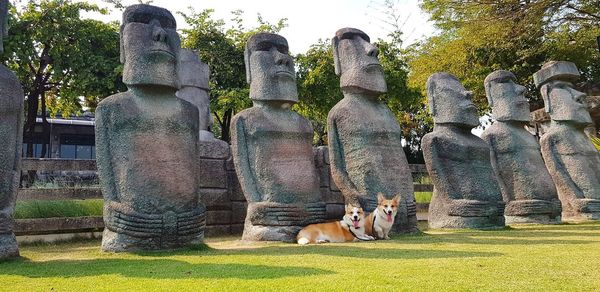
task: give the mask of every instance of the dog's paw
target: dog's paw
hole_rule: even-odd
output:
[[[385,236],[384,239],[386,240],[390,240],[392,239],[388,236]]]
[[[327,243],[329,243],[329,240],[320,239],[316,241],[318,244]]]

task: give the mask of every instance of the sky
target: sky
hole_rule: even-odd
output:
[[[150,4],[169,9],[177,19],[178,28],[186,27],[185,20],[175,12],[189,12],[189,6],[198,12],[207,9],[214,9],[214,17],[228,21],[231,17],[230,12],[237,9],[244,11],[244,26],[249,27],[255,26],[258,12],[267,22],[275,23],[282,18],[288,18],[287,27],[280,32],[288,41],[292,54],[304,53],[309,47],[320,39],[331,38],[338,29],[345,27],[353,27],[363,30],[374,40],[381,38],[386,39],[388,33],[392,30],[391,26],[384,22],[386,15],[382,0],[305,0],[301,1],[249,0],[244,1],[228,0],[204,0],[198,1],[166,0],[155,0]],[[399,22],[404,33],[404,45],[408,45],[435,33],[433,26],[428,20],[428,16],[421,12],[417,0],[391,0],[396,6],[399,17]],[[110,15],[86,14],[82,16],[108,21],[120,21],[122,13],[118,10],[113,10]],[[87,0],[88,2],[97,4],[101,7],[112,7],[100,0]],[[138,0],[122,0],[124,5],[137,4]]]

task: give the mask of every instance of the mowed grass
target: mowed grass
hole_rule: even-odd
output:
[[[431,202],[432,194],[432,192],[414,192],[415,198],[417,203],[427,203]]]
[[[600,290],[600,222],[591,224],[542,226],[520,226],[498,231],[427,231],[419,235],[394,236],[391,241],[384,241],[302,246],[280,243],[244,243],[235,238],[210,239],[205,246],[174,252],[123,254],[101,253],[98,240],[48,245],[30,245],[21,247],[22,259],[0,263],[0,290],[13,291],[132,291],[136,290],[157,291],[190,291],[201,290],[224,291],[267,290],[292,291],[326,291],[399,290],[462,291],[466,290],[539,291],[557,290],[596,291]]]

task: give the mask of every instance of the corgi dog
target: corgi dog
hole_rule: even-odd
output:
[[[363,240],[366,241],[376,239],[365,234],[365,216],[362,208],[353,206],[349,204],[345,206],[345,214],[342,220],[334,222],[312,224],[305,227],[297,234],[297,243],[303,245],[311,243],[343,242]]]
[[[386,199],[382,193],[378,193],[377,200],[378,198],[378,204],[376,209],[372,213],[367,216],[365,226],[366,234],[379,239],[390,239],[388,235],[392,227],[396,215],[398,210],[398,206],[400,199],[400,194],[396,195],[393,199]]]

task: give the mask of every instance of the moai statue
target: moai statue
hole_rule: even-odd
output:
[[[401,129],[394,115],[388,107],[378,99],[387,91],[384,73],[377,57],[379,51],[370,41],[369,36],[360,30],[353,28],[344,28],[337,31],[332,41],[335,70],[340,79],[340,86],[345,97],[332,108],[328,115],[328,138],[332,177],[344,196],[347,203],[359,204],[368,212],[372,212],[377,206],[377,194],[381,193],[390,199],[399,194],[401,198],[393,228],[394,232],[410,232],[417,231],[416,206],[412,176],[402,145]]]
[[[202,62],[194,51],[189,49],[180,49],[179,75],[181,87],[177,93],[178,97],[191,103],[197,107],[199,111],[199,139],[202,141],[208,141],[216,139],[210,129],[213,123],[210,107],[210,101],[208,93],[209,87],[209,79],[210,73],[208,65]]]
[[[233,157],[237,175],[248,203],[248,207],[243,236],[243,240],[272,241],[294,241],[299,229],[308,224],[322,222],[326,218],[325,205],[319,189],[319,181],[314,161],[312,146],[313,130],[309,121],[290,109],[298,100],[293,60],[289,54],[287,40],[281,36],[269,33],[259,33],[250,37],[245,47],[245,59],[247,80],[250,84],[250,97],[253,102],[253,107],[240,112],[232,119],[231,128]]]
[[[496,180],[490,159],[490,149],[485,141],[471,133],[471,129],[479,125],[477,110],[471,100],[471,93],[464,88],[456,77],[447,73],[434,73],[427,81],[427,85],[429,108],[435,123],[433,132],[427,134],[423,137],[422,146],[427,169],[434,186],[434,190],[429,209],[429,227],[434,228],[499,228],[504,226],[504,205],[501,193]]]
[[[545,110],[551,116],[551,124],[540,140],[542,154],[549,172],[557,188],[559,198],[562,204],[562,220],[576,221],[583,220],[600,220],[600,156],[589,139],[584,132],[584,128],[592,122],[590,115],[585,106],[585,94],[574,89],[573,83],[580,77],[577,67],[572,62],[559,61],[557,62],[548,62],[537,72],[533,76],[535,84],[540,89],[545,105]]]
[[[20,173],[20,163],[22,144],[24,94],[20,83],[16,76],[6,67],[0,64],[0,260],[19,256],[19,252],[15,235],[13,231],[13,215],[19,183]],[[3,52],[3,45],[2,41],[7,31],[7,19],[8,1],[0,1],[0,53]]]
[[[177,63],[180,49],[180,42],[174,17],[168,10],[145,4],[131,5],[124,10],[121,28],[121,60],[124,64],[123,79],[129,91],[113,95],[100,102],[96,110],[96,131],[97,165],[104,197],[104,220],[105,226],[102,243],[102,250],[117,252],[126,251],[170,249],[200,243],[203,239],[206,208],[199,203],[197,158],[198,136],[198,109],[188,102],[177,98],[175,94],[179,86]]]
[[[506,223],[560,223],[561,208],[555,186],[545,166],[537,139],[524,128],[530,121],[529,103],[525,97],[526,88],[515,83],[516,79],[515,75],[507,71],[499,70],[488,75],[484,82],[487,97],[495,122],[483,132],[482,138],[490,145],[490,157],[506,207],[504,212]]]

